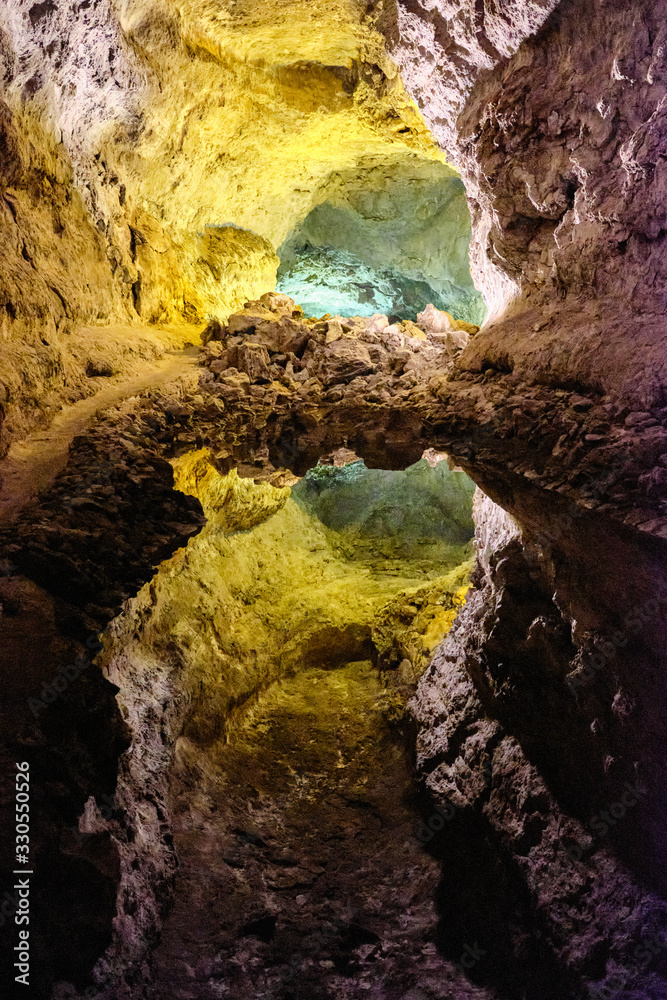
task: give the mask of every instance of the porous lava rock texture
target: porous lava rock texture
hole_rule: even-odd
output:
[[[46,985],[61,977],[61,996],[86,990],[92,973],[111,998],[140,996],[151,973],[146,958],[168,913],[175,863],[168,779],[185,707],[199,696],[178,686],[182,662],[198,642],[191,629],[177,640],[162,668],[138,650],[132,662],[106,660],[107,679],[85,659],[53,705],[29,707],[29,692],[52,689],[59,668],[126,606],[137,618],[111,624],[106,642],[140,637],[190,550],[163,560],[200,531],[210,494],[173,491],[173,463],[190,458],[207,481],[232,470],[279,489],[341,446],[383,469],[406,468],[429,447],[447,453],[485,492],[477,501],[477,565],[466,606],[419,684],[413,702],[423,803],[422,843],[440,864],[438,958],[463,963],[467,978],[458,995],[581,1000],[590,996],[661,1000],[667,995],[665,832],[667,401],[665,395],[666,3],[401,1],[317,9],[306,3],[219,5],[105,2],[88,6],[13,0],[2,7],[4,180],[7,349],[25,342],[37,385],[55,363],[54,391],[68,391],[66,331],[78,323],[207,320],[199,384],[145,391],[96,420],[74,443],[67,468],[3,537],[3,648],[30,666],[23,677],[6,661],[11,756],[33,753],[45,776],[36,858],[60,876],[44,888],[42,914],[64,907],[72,929],[65,949],[53,925],[36,925]],[[472,209],[472,268],[491,313],[481,330],[452,322],[391,325],[387,316],[308,318],[286,297],[260,294],[277,262],[272,250],[316,202],[333,167],[385,156],[439,158],[404,87],[461,173]],[[91,278],[65,292],[73,271]],[[381,45],[382,31],[404,82]],[[431,979],[422,993],[440,999]]]
[[[107,0],[96,2],[9,0],[0,8],[0,330],[0,403],[19,417],[10,430],[20,435],[36,397],[46,397],[45,384],[58,402],[95,390],[78,355],[86,346],[72,341],[81,329],[104,324],[114,335],[117,351],[134,335],[126,327],[149,323],[185,327],[181,340],[212,315],[221,318],[274,285],[279,260],[274,250],[318,202],[377,167],[444,164],[444,155],[427,130],[362,2],[345,0],[315,8],[304,0],[258,4]]]
[[[475,412],[457,441],[443,442],[488,494],[514,515],[524,534],[498,516],[485,516],[476,593],[431,669],[415,703],[422,722],[421,771],[442,807],[452,799],[468,813],[471,826],[444,839],[445,851],[461,835],[463,859],[470,856],[463,840],[478,821],[494,830],[531,899],[551,910],[543,929],[559,964],[605,995],[662,996],[664,987],[664,915],[652,952],[621,953],[626,942],[646,935],[643,916],[632,933],[627,920],[643,911],[638,904],[616,908],[614,890],[593,869],[610,850],[640,883],[664,894],[664,731],[665,563],[663,514],[615,511],[636,489],[664,513],[665,299],[665,116],[664,9],[653,2],[625,7],[600,3],[520,4],[424,3],[419,0],[388,6],[382,20],[408,88],[465,179],[473,220],[472,264],[490,310],[490,319],[457,359],[458,373],[438,392],[443,401],[467,397]],[[549,797],[586,824],[585,836],[575,835],[566,871],[549,858],[555,813]],[[612,482],[636,428],[648,434],[635,467]],[[554,440],[560,422],[574,413],[611,420],[579,435],[572,427]],[[464,777],[481,769],[472,762],[485,744],[493,764],[490,782],[464,788]],[[541,431],[532,422],[537,400],[552,400]],[[523,384],[519,407],[495,393]],[[555,901],[565,883],[579,917]],[[517,990],[526,970],[509,969],[505,988]],[[512,414],[516,424],[506,435],[496,425]],[[522,774],[521,753],[539,769],[540,779],[528,767]],[[642,775],[641,793],[629,792],[635,775]],[[548,925],[557,913],[567,932]],[[508,730],[522,749],[509,750]],[[571,982],[560,986],[566,995],[577,990]],[[497,927],[486,936],[503,940]]]
[[[66,470],[8,543],[17,568],[51,588],[59,565],[67,566],[68,597],[76,607],[95,585],[100,606],[85,605],[84,614],[113,615],[149,574],[150,557],[161,558],[160,535],[173,545],[198,526],[198,504],[178,503],[168,521],[156,500],[140,503],[142,481],[149,489],[165,459],[175,463],[177,486],[200,499],[211,525],[221,515],[232,530],[254,515],[241,496],[232,507],[218,475],[234,468],[273,489],[341,445],[380,468],[406,467],[429,446],[453,455],[516,519],[482,496],[477,503],[477,567],[465,609],[419,685],[412,707],[419,726],[418,767],[426,793],[421,837],[442,866],[438,947],[454,964],[475,943],[485,954],[468,974],[477,985],[513,997],[527,982],[528,996],[578,997],[623,986],[658,998],[664,987],[664,864],[663,835],[664,657],[663,510],[658,499],[641,490],[641,469],[665,434],[661,421],[628,427],[621,410],[598,435],[591,423],[615,412],[611,399],[521,382],[505,373],[460,373],[461,330],[433,331],[432,325],[388,324],[387,317],[306,319],[287,297],[270,293],[209,331],[198,385],[183,384],[176,395],[146,392],[103,417],[80,439]],[[163,622],[149,626],[162,656],[142,652],[143,623],[163,614],[183,557],[165,566],[117,626],[108,677],[121,691],[137,744],[155,749],[119,767],[120,813],[106,826],[93,811],[83,828],[127,843],[124,814],[148,825],[137,846],[120,848],[122,871],[114,940],[96,974],[130,991],[167,909],[173,870],[167,776],[184,706],[202,692],[183,692],[173,670],[203,647]],[[390,629],[380,625],[375,648],[397,668],[407,648],[423,649],[428,620],[422,634],[397,646]],[[208,708],[197,725],[215,729],[235,705],[206,680]],[[132,545],[138,557],[119,560],[99,526],[101,516],[113,518],[115,537]],[[563,479],[561,419],[571,423],[572,454]],[[616,467],[594,455],[617,440]],[[200,600],[192,600],[193,615],[210,616]],[[349,655],[343,631],[333,644]],[[84,521],[78,511],[92,506],[95,516]]]
[[[403,78],[431,129],[453,159],[465,183],[473,220],[472,267],[495,318],[463,359],[465,367],[477,368],[500,361],[506,366],[540,373],[541,380],[617,390],[638,408],[661,403],[664,383],[665,151],[664,7],[649,2],[626,7],[599,2],[583,5],[576,2],[499,4],[399,2],[385,22]]]

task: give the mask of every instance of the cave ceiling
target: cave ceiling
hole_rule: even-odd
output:
[[[303,2],[256,4],[112,0],[91,6],[80,6],[73,27],[65,5],[39,16],[29,4],[12,4],[2,17],[14,31],[14,58],[21,62],[9,92],[14,101],[29,88],[33,113],[64,142],[82,183],[94,184],[96,217],[119,228],[124,220],[113,175],[119,175],[129,203],[170,231],[230,223],[252,230],[278,246],[295,223],[304,217],[333,171],[360,168],[366,163],[419,159],[443,162],[443,153],[433,140],[386,51],[385,41],[366,14],[365,4],[350,2],[316,5]],[[26,11],[32,30],[25,30]]]
[[[37,988],[52,999],[151,1000],[249,994],[295,1000],[293,949],[307,973],[308,1000],[387,1000],[588,1000],[592,997],[661,1000],[667,995],[666,901],[667,535],[667,0],[621,4],[600,0],[265,0],[5,0],[0,7],[0,671],[6,759],[34,764],[39,797],[31,843],[37,871],[49,873],[35,926]],[[423,300],[417,316],[393,316],[390,288],[379,313],[332,316],[275,291],[281,254],[301,280],[304,249],[340,255],[331,284],[370,285],[393,268],[419,293],[453,294],[451,315]],[[371,498],[360,521],[342,508]]]

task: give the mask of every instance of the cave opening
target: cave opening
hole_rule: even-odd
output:
[[[346,317],[386,314],[391,322],[414,319],[430,303],[460,319],[480,326],[487,311],[470,275],[469,250],[472,226],[464,186],[456,171],[443,162],[435,162],[408,156],[396,161],[362,162],[355,170],[334,171],[317,194],[315,207],[287,234],[277,252],[280,259],[277,290],[294,298],[309,315],[335,314]]]

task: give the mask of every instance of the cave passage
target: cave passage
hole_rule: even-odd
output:
[[[190,741],[180,741],[173,778],[175,844],[180,860],[175,907],[165,923],[161,943],[155,953],[150,998],[170,995],[176,1000],[212,1000],[221,996],[291,1000],[332,1000],[336,997],[446,997],[448,986],[457,985],[457,996],[480,995],[466,988],[465,977],[436,951],[437,918],[433,891],[440,865],[425,852],[419,840],[411,753],[397,713],[401,688],[385,686],[369,661],[358,661],[331,670],[313,666],[272,686],[228,744],[214,744],[205,755]]]
[[[400,163],[335,174],[326,187],[321,201],[291,230],[277,251],[280,258],[277,290],[294,298],[309,315],[371,316],[375,313],[386,314],[392,321],[413,320],[430,303],[470,323],[480,325],[486,311],[482,297],[473,285],[469,264],[471,221],[462,181],[452,169],[443,163],[426,163],[408,159]]]
[[[237,655],[233,665],[209,655],[211,672],[255,670],[257,657],[268,656],[274,663],[260,671],[231,725],[216,726],[208,708],[206,682],[178,738],[169,780],[175,851],[179,859],[174,902],[154,954],[147,997],[201,1000],[223,996],[284,1000],[408,996],[418,977],[422,996],[446,996],[446,984],[455,984],[460,997],[469,995],[464,972],[436,951],[437,918],[434,893],[440,864],[422,847],[414,767],[414,732],[405,706],[436,645],[446,633],[465,598],[470,571],[473,484],[463,472],[451,471],[441,455],[431,455],[399,473],[370,469],[343,448],[292,486],[291,495],[277,511],[265,497],[286,492],[245,482],[234,531],[225,533],[226,559],[222,568],[237,605],[228,633]],[[191,565],[211,556],[220,526],[210,525],[189,545]],[[243,520],[259,496],[264,498],[265,519],[246,531]],[[257,576],[244,575],[244,561],[259,559]],[[187,455],[177,482],[186,486]],[[252,634],[260,619],[269,632]]]

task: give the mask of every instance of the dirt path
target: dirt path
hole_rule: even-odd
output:
[[[159,361],[146,365],[145,371],[129,378],[115,379],[94,395],[64,408],[47,429],[34,432],[26,438],[12,444],[7,455],[0,463],[0,522],[5,526],[12,523],[23,508],[50,484],[66,465],[70,444],[94,419],[96,415],[123,400],[149,389],[186,379],[196,383],[198,351],[195,347],[170,353]]]

